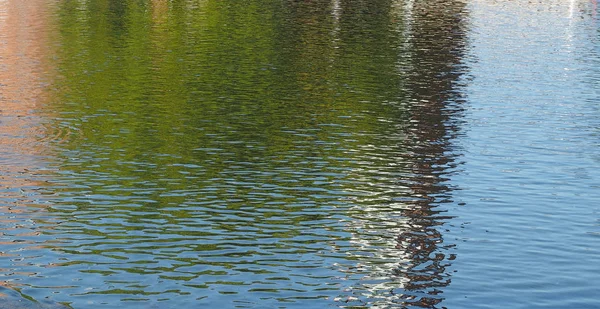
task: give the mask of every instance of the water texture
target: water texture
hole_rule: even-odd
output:
[[[260,0],[116,1],[0,0],[0,308],[564,308],[600,308],[600,70],[596,0],[544,1],[439,0],[427,1],[290,1]]]

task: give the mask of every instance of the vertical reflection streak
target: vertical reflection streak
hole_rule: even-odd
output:
[[[409,229],[398,236],[398,247],[403,253],[408,263],[402,263],[396,270],[396,274],[407,278],[409,283],[404,286],[406,305],[421,307],[436,307],[443,299],[440,295],[451,280],[447,267],[455,255],[447,252],[453,245],[444,242],[440,229],[451,217],[444,215],[443,205],[451,201],[451,189],[448,185],[449,176],[456,167],[456,152],[451,141],[459,132],[459,118],[462,110],[459,83],[464,72],[461,65],[465,47],[464,18],[465,4],[460,2],[432,1],[411,6],[414,27],[409,34],[413,39],[413,49],[415,53],[412,60],[414,71],[409,74],[407,85],[410,94],[411,110],[411,129],[414,153],[413,177],[411,186],[412,194],[420,198],[404,212],[409,219]]]
[[[44,113],[43,109],[48,100],[47,89],[51,67],[47,59],[51,53],[50,35],[51,21],[47,12],[49,1],[39,0],[24,1],[14,0],[0,1],[0,234],[2,238],[0,253],[0,286],[16,290],[2,293],[0,302],[8,308],[19,302],[22,306],[28,301],[19,297],[26,295],[19,290],[25,285],[24,278],[33,278],[38,275],[33,265],[42,265],[45,257],[37,251],[42,248],[47,239],[40,230],[47,218],[48,194],[46,176],[51,170],[48,158],[50,153],[48,144],[53,133],[47,126],[47,120],[51,114]],[[53,229],[50,223],[45,229]]]
[[[43,124],[45,117],[40,110],[47,99],[45,91],[46,83],[45,76],[49,69],[44,56],[48,49],[48,37],[44,29],[48,25],[43,13],[45,6],[43,1],[1,1],[0,6],[0,57],[1,61],[0,72],[0,174],[3,176],[0,181],[4,195],[0,202],[1,204],[11,203],[15,205],[20,198],[19,190],[26,190],[31,187],[37,187],[41,184],[34,180],[33,173],[44,168],[45,163],[41,160],[47,153],[45,146],[48,133]]]
[[[461,81],[465,72],[463,61],[466,45],[466,4],[461,2],[435,1],[420,4],[410,0],[391,3],[390,11],[391,28],[396,34],[397,70],[392,78],[399,89],[393,98],[389,98],[390,114],[381,125],[386,131],[387,140],[362,146],[365,152],[382,153],[392,147],[398,147],[396,158],[389,158],[388,169],[372,170],[379,165],[374,162],[354,171],[357,176],[364,177],[370,174],[387,175],[369,179],[360,189],[366,196],[358,200],[354,208],[356,221],[352,223],[357,251],[353,257],[361,261],[357,266],[358,272],[366,273],[359,286],[353,287],[352,295],[337,299],[344,304],[359,301],[364,305],[379,308],[392,306],[437,308],[443,300],[443,289],[451,283],[450,263],[456,256],[451,249],[455,244],[444,242],[442,227],[453,218],[445,213],[445,204],[452,202],[452,187],[449,183],[451,175],[457,168],[459,152],[451,141],[459,135],[463,101]],[[389,145],[394,140],[398,145]]]

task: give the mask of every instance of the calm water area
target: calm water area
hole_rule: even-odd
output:
[[[334,0],[0,0],[0,308],[158,308],[600,308],[600,25],[597,0],[384,0],[362,1]]]

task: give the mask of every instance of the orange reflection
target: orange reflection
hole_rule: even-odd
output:
[[[0,273],[5,280],[0,280],[0,302],[7,308],[13,308],[12,304],[22,304],[22,295],[19,291],[19,281],[12,278],[35,276],[35,273],[19,271],[24,265],[16,263],[25,247],[32,249],[36,242],[32,239],[39,235],[36,224],[29,220],[46,210],[40,206],[39,190],[45,186],[41,173],[46,170],[43,158],[47,154],[45,120],[50,116],[42,113],[43,107],[49,100],[46,92],[50,68],[49,61],[51,53],[50,45],[48,8],[52,3],[45,0],[0,0],[0,215],[0,235],[2,235],[0,258],[6,268],[0,269]]]
[[[50,2],[43,0],[0,0],[0,64],[0,170],[3,198],[14,203],[15,199],[23,197],[23,192],[15,189],[40,185],[31,177],[32,171],[40,169],[39,158],[44,152],[43,141],[45,135],[41,120],[40,110],[42,105],[47,99],[44,90],[47,83],[44,79],[48,74],[49,68],[46,60],[49,54],[48,19],[46,9]],[[12,208],[10,212],[17,212],[20,210]]]
[[[50,71],[51,41],[48,29],[50,29],[48,9],[52,3],[45,0],[0,0],[0,181],[0,211],[3,215],[0,220],[0,233],[5,232],[12,237],[24,238],[35,237],[38,233],[33,230],[29,233],[27,229],[31,223],[24,222],[22,217],[14,217],[21,212],[29,219],[40,213],[31,209],[42,209],[38,192],[45,186],[42,174],[46,169],[44,156],[48,154],[46,144],[48,136],[45,121],[49,115],[43,113],[43,106],[50,100],[46,90]],[[9,239],[4,246],[14,243]],[[20,230],[18,235],[12,235],[16,230]],[[21,246],[30,242],[20,242]]]

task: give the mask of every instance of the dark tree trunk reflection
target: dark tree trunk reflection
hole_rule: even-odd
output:
[[[451,188],[447,184],[448,176],[456,167],[456,151],[452,144],[452,138],[459,134],[460,116],[462,109],[461,78],[464,73],[463,60],[466,45],[465,38],[465,4],[458,1],[415,1],[406,5],[411,31],[407,32],[407,53],[409,53],[406,87],[410,104],[410,122],[412,174],[409,181],[412,195],[418,197],[403,213],[408,218],[407,229],[397,237],[397,247],[403,254],[405,261],[394,271],[397,276],[407,279],[403,287],[403,305],[421,307],[436,307],[443,299],[443,288],[451,283],[451,276],[447,267],[455,257],[448,249],[453,244],[444,242],[441,226],[445,224],[452,214],[447,214],[441,205],[451,201]]]

